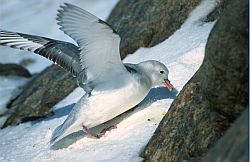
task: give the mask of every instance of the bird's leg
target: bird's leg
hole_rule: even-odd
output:
[[[82,124],[83,131],[87,133],[89,135],[96,138],[100,138],[104,135],[106,135],[104,134],[108,131],[112,131],[110,130],[115,129],[118,127],[115,125],[113,125],[109,127],[105,128],[98,134],[97,134],[93,132],[85,126]]]
[[[100,133],[101,136],[106,135],[104,134],[108,131],[112,131],[110,130],[115,129],[118,127],[115,125],[111,125],[110,127],[106,128],[103,129]]]
[[[96,138],[100,138],[102,136],[93,132],[85,126],[82,124],[83,131],[87,133],[89,135]]]

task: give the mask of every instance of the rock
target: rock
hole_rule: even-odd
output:
[[[218,142],[214,147],[210,149],[205,158],[200,161],[203,162],[247,162],[248,160],[248,155],[249,151],[248,142],[249,138],[248,133],[249,124],[248,123],[249,119],[248,114],[249,114],[247,110],[245,110],[240,117],[226,133]]]
[[[0,75],[3,76],[16,76],[27,77],[31,77],[31,75],[29,71],[22,66],[21,65],[9,63],[10,64],[0,64]]]
[[[220,134],[215,131],[211,122],[215,118],[220,121],[224,121],[224,118],[215,112],[209,111],[209,105],[205,99],[201,97],[200,81],[200,77],[201,73],[200,69],[187,84],[183,88],[175,101],[172,104],[168,112],[159,125],[156,131],[151,139],[142,155],[145,161],[158,161],[175,162],[179,161],[188,160],[192,158],[201,156],[202,153],[207,151],[210,146],[210,142],[216,140]]]
[[[223,136],[226,131],[240,114],[248,107],[248,0],[242,0],[236,1],[230,0],[225,10],[211,32],[206,47],[204,62],[200,68],[188,83],[184,87],[177,98],[172,104],[168,112],[159,125],[153,136],[150,140],[142,154],[146,161],[163,161],[167,162],[186,161],[192,160],[199,161],[218,140]],[[221,150],[217,154],[224,154],[225,152]],[[239,146],[241,142],[235,141]],[[231,148],[223,148],[228,150]]]
[[[24,90],[17,98],[8,105],[9,109],[8,114],[11,114],[3,126],[3,128],[9,125],[19,124],[19,123],[27,121],[32,120],[46,116],[49,112],[50,108],[52,107],[61,100],[65,97],[77,87],[75,79],[69,73],[65,73],[63,69],[55,65],[52,65],[45,70],[39,75],[35,76],[32,80],[25,85]]]
[[[123,59],[127,55],[134,52],[140,47],[150,47],[155,45],[161,42],[173,34],[182,24],[186,19],[192,10],[201,0],[147,0],[142,1],[132,0],[120,0],[116,6],[111,13],[108,19],[108,23],[112,25],[122,38],[120,46],[121,55]]]
[[[240,0],[236,2],[229,1],[230,3],[223,16],[218,22],[215,26],[210,35],[206,48],[206,53],[202,67],[202,73],[204,74],[201,78],[201,87],[203,92],[203,96],[206,97],[210,104],[211,108],[225,116],[228,119],[233,120],[246,108],[248,104],[248,100],[246,100],[248,97],[248,22],[248,8],[245,8],[248,4],[246,0]]]

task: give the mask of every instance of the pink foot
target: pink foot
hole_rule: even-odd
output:
[[[106,135],[104,134],[108,131],[112,131],[110,130],[115,129],[118,127],[115,125],[113,125],[107,128],[105,128],[98,134],[97,134],[93,132],[85,126],[83,124],[82,127],[84,132],[85,132],[92,137],[96,138],[100,138],[104,135]]]
[[[115,125],[113,125],[107,128],[104,128],[100,133],[99,135],[103,136],[103,134],[104,136],[107,131],[112,131],[110,130],[115,129],[118,127]]]

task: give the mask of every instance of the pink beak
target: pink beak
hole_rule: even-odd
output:
[[[174,87],[170,82],[168,79],[165,79],[163,83],[169,90],[170,91],[172,91]]]

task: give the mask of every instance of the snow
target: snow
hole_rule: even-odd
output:
[[[159,123],[168,110],[173,100],[177,94],[200,66],[203,60],[206,42],[214,23],[203,23],[201,20],[216,6],[216,0],[204,0],[190,15],[183,25],[170,37],[163,42],[151,48],[139,48],[133,55],[129,55],[123,62],[137,63],[146,60],[152,59],[162,61],[170,70],[169,78],[177,90],[173,92],[169,92],[165,87],[157,87],[152,89],[149,94],[137,108],[122,115],[111,121],[93,129],[93,131],[98,131],[113,124],[117,124],[117,129],[113,129],[100,139],[95,139],[83,136],[81,132],[75,133],[51,147],[49,143],[53,130],[66,119],[67,115],[75,103],[85,93],[81,88],[77,88],[69,95],[54,107],[55,115],[43,120],[21,124],[17,126],[8,127],[4,129],[0,130],[0,161],[19,161],[23,162],[30,161],[59,161],[57,162],[75,161],[142,161],[139,155],[153,134]],[[2,0],[1,5],[4,10],[0,10],[1,28],[13,31],[42,35],[64,40],[68,39],[58,30],[56,25],[50,27],[42,25],[42,21],[46,24],[55,24],[54,18],[58,5],[62,3],[58,0],[52,1],[39,1],[38,5],[32,0],[27,0],[24,5],[20,0],[7,1],[9,0]],[[75,0],[70,2],[76,4],[105,19],[116,2],[111,0],[80,1]],[[14,54],[13,50],[0,47],[0,54],[5,53],[10,55],[4,55],[0,62],[19,62],[21,58],[29,57],[36,60],[35,64],[27,68],[33,72],[37,72],[44,68],[48,65],[45,59],[36,58],[31,54],[16,55],[18,51]],[[2,88],[2,84],[9,84],[0,82],[0,93],[7,91],[11,93],[15,88],[9,90]],[[16,87],[22,84],[15,85],[15,80],[9,83]],[[27,6],[31,6],[32,3],[35,6],[27,10]],[[35,15],[37,8],[43,9]],[[18,22],[16,26],[10,25],[14,22]],[[40,28],[35,26],[43,26],[45,27]],[[17,11],[23,9],[22,13]],[[22,22],[28,21],[26,25]],[[37,22],[38,25],[31,25]],[[31,26],[28,29],[27,24]],[[11,11],[10,15],[6,14]]]

